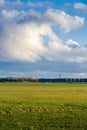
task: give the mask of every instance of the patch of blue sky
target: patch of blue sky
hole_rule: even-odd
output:
[[[52,41],[50,37],[47,35],[42,35],[42,37],[44,41],[44,45],[47,46],[48,46],[48,43]]]
[[[87,31],[87,26],[82,26],[84,27],[74,30],[73,30],[70,32],[66,34],[65,34],[67,39],[72,39],[78,42],[80,46],[85,46],[87,43],[87,41],[86,36],[87,32],[86,29]]]
[[[64,32],[57,26],[59,25],[52,25],[51,27],[53,31],[56,35],[58,37],[63,40],[65,40],[66,36]]]

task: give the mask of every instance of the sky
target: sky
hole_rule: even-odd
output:
[[[0,0],[0,77],[21,77],[44,78],[57,78],[61,75],[62,78],[80,78],[87,77],[87,35],[86,37],[87,31],[87,1],[85,0],[30,0]]]

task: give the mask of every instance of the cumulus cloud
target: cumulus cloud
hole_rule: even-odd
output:
[[[40,27],[34,24],[25,24],[27,25],[23,25],[19,26],[15,25],[10,26],[10,28],[7,27],[7,30],[5,32],[5,40],[3,35],[2,42],[2,43],[0,47],[2,51],[1,56],[2,54],[3,58],[7,58],[9,60],[11,59],[31,61],[37,61],[35,60],[39,59],[39,55],[41,55],[43,53],[44,49],[44,47],[42,43],[42,39],[40,35],[39,36],[39,31],[38,28]]]
[[[34,3],[30,1],[29,3],[28,1],[28,6],[33,7],[43,7],[43,3],[42,2]]]
[[[8,10],[8,11],[4,9],[4,10],[1,11],[1,16],[3,20],[3,17],[6,21],[7,23],[8,18],[10,22],[10,19],[16,22],[22,23],[26,22],[24,23],[34,22],[38,24],[49,24],[50,26],[55,25],[56,25],[66,33],[74,29],[76,29],[82,27],[84,24],[84,20],[86,20],[82,17],[76,16],[70,16],[70,15],[65,13],[65,12],[60,10],[48,9],[45,11],[43,12],[45,13],[37,12],[32,9],[28,11],[27,12],[22,10],[20,11],[18,11],[14,9]]]
[[[67,45],[72,48],[76,48],[80,46],[79,43],[71,39],[67,39],[66,42]]]
[[[41,12],[37,12],[33,10],[26,11],[22,10],[19,11],[14,9],[10,9],[6,10],[7,9],[2,9],[0,13],[1,18],[0,23],[0,60],[18,60],[25,61],[34,62],[44,57],[45,58],[52,61],[59,61],[82,62],[87,61],[86,54],[87,56],[87,49],[80,47],[79,48],[79,44],[71,39],[69,39],[66,41],[62,41],[54,32],[52,28],[52,27],[56,25],[57,27],[65,33],[69,33],[68,32],[81,27],[84,25],[84,18],[83,18],[76,16],[71,16],[63,11],[60,10],[48,9],[42,13]]]
[[[20,0],[8,1],[10,0],[0,0],[0,8],[9,9],[13,9],[14,8],[20,10],[24,8],[28,8],[26,9],[33,8],[43,8],[41,9],[46,8],[44,9],[49,8],[50,8],[54,6],[55,5],[51,2],[47,1],[35,2],[33,2],[29,0],[29,1],[24,2]]]
[[[49,19],[49,23],[50,21],[54,23],[52,24],[57,24],[60,28],[64,30],[64,32],[68,32],[72,30],[73,29],[75,29],[83,26],[84,24],[84,18],[81,18],[77,16],[71,16],[67,14],[63,11],[50,9],[48,10],[47,10],[45,15],[47,15],[45,16]]]
[[[79,62],[79,63],[87,61],[87,56],[86,58],[87,50],[87,49],[83,47],[84,48],[72,48],[72,46],[68,46],[65,44],[62,45],[57,48],[56,47],[56,46],[53,48],[49,46],[48,50],[45,54],[45,57],[49,59],[47,60],[54,61],[58,61],[73,62]]]
[[[87,5],[82,3],[75,3],[74,6],[75,9],[83,10],[87,10]]]
[[[37,7],[52,7],[53,5],[53,3],[47,1],[39,2],[35,2],[37,3],[30,1],[27,3],[27,6],[36,8]]]

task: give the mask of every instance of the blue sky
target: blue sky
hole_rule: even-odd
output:
[[[0,77],[7,77],[16,76],[40,78],[44,77],[51,78],[57,78],[60,73],[62,77],[77,77],[75,78],[83,77],[87,77],[87,40],[86,36],[87,32],[87,1],[85,0],[50,0],[1,0],[0,3],[0,59]]]

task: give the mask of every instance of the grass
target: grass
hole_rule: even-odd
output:
[[[87,84],[77,83],[70,84],[68,83],[59,83],[61,84],[53,83],[0,83],[0,130],[87,130]]]

